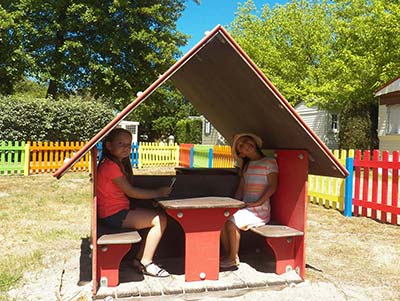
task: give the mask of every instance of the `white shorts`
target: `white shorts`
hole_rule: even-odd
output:
[[[239,229],[243,230],[247,230],[251,228],[267,224],[270,220],[270,202],[266,201],[263,205],[254,207],[239,209],[230,219]],[[263,214],[257,214],[254,212],[260,212]]]

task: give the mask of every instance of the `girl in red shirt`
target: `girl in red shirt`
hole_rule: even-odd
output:
[[[130,209],[129,197],[139,199],[153,199],[168,196],[172,190],[168,187],[162,187],[152,190],[135,187],[131,184],[132,169],[129,156],[131,152],[132,136],[130,132],[121,128],[115,128],[104,138],[102,157],[98,166],[97,181],[97,191],[98,215],[102,222],[112,227],[121,228],[141,229],[150,228],[146,238],[142,243],[137,257],[143,273],[153,276],[162,277],[168,277],[169,273],[152,262],[154,254],[168,222],[164,213],[155,210],[140,208]]]

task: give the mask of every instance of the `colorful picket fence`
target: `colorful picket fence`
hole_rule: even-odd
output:
[[[386,223],[399,224],[400,220],[399,175],[400,166],[399,155],[399,151],[393,151],[391,155],[386,151],[381,152],[377,150],[372,151],[372,157],[370,151],[363,151],[357,150],[354,158],[354,162],[350,163],[354,165],[350,175],[353,179],[353,171],[354,169],[354,182],[351,202],[353,215],[369,217],[376,220]]]
[[[179,147],[179,166],[188,168],[193,166],[193,160],[192,160],[194,153],[193,155],[194,148],[193,150],[194,144],[180,144]]]
[[[315,204],[323,206],[327,208],[331,208],[339,210],[344,212],[345,188],[345,180],[341,178],[327,177],[323,176],[309,175],[308,178],[308,201]],[[349,157],[354,157],[354,150],[333,150],[333,154],[340,162],[344,166],[346,166],[346,159]]]
[[[395,151],[391,154],[385,151],[381,152],[377,150],[372,151],[334,150],[333,154],[348,170],[351,174],[345,179],[309,175],[308,182],[308,198],[309,202],[342,211],[345,216],[366,216],[387,223],[400,224],[399,170],[400,170],[399,152]],[[176,166],[204,168],[232,168],[234,164],[230,146],[210,146],[187,144],[176,145],[178,144],[169,145],[162,143],[141,143],[132,145],[131,165],[138,168],[166,166]],[[0,175],[21,174],[27,175],[32,174],[54,172],[84,146],[85,142],[2,142],[0,144]],[[88,153],[71,168],[72,171],[89,171],[90,154]],[[101,142],[97,145],[100,155],[102,150]]]
[[[131,147],[131,164],[133,168],[138,168],[139,156],[139,144],[137,143],[133,143]],[[96,145],[98,152],[98,160],[101,160],[102,156],[103,147],[103,143],[102,142],[98,142]]]
[[[213,147],[213,154],[212,167],[215,168],[233,168],[235,163],[235,161],[232,155],[230,146],[221,146],[217,145]]]
[[[170,145],[162,143],[148,143],[140,142],[139,145],[139,160],[138,167],[141,168],[147,167],[170,166],[178,166],[179,160],[179,147],[177,143]]]
[[[85,145],[85,142],[30,142],[29,151],[29,162],[28,173],[30,174],[47,173],[54,172],[63,165],[65,161],[70,159],[73,155]],[[70,171],[88,171],[90,164],[90,154],[88,153],[81,158],[78,162],[71,167]]]
[[[29,145],[24,142],[10,142],[0,141],[0,175],[21,174],[28,175],[25,172],[29,157],[25,155],[29,153]]]

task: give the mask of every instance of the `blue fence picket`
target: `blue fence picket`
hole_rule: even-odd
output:
[[[137,168],[138,168],[139,160],[139,145],[138,143],[134,143],[132,144],[131,159],[131,163],[132,167]],[[96,146],[98,150],[98,156],[97,160],[99,160],[101,158],[102,154],[102,148],[103,150],[102,142],[98,142]]]
[[[348,170],[349,174],[346,179],[345,182],[345,189],[344,208],[344,216],[349,217],[353,216],[352,215],[352,206],[353,186],[353,175],[354,159],[352,158],[347,158],[346,161],[346,169]]]

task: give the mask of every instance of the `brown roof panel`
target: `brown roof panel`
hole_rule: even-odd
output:
[[[240,132],[252,132],[260,136],[264,141],[264,148],[277,149],[307,149],[310,155],[309,170],[311,174],[339,177],[345,177],[348,173],[319,138],[307,126],[290,105],[248,57],[222,26],[217,26],[213,30],[128,106],[113,120],[94,137],[69,161],[64,164],[53,176],[59,178],[76,162],[99,141],[127,115],[133,110],[163,83],[170,78],[174,84],[182,93],[215,127],[230,143],[233,135]]]
[[[222,27],[214,36],[209,38],[205,45],[171,77],[172,82],[187,98],[213,125],[230,143],[234,134],[242,132],[252,132],[260,136],[264,142],[264,148],[275,149],[307,149],[310,155],[309,171],[313,174],[340,177],[347,176],[347,170],[338,162],[320,139],[307,126],[290,105],[247,56]]]

